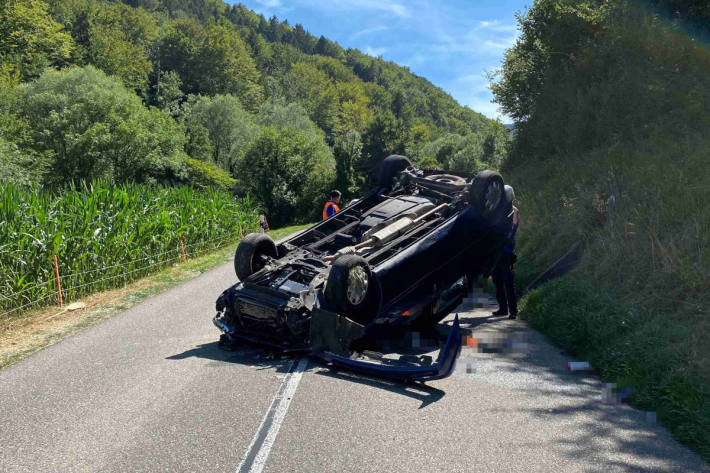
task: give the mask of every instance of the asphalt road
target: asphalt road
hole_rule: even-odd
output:
[[[286,472],[374,471],[403,472],[671,472],[710,471],[698,456],[674,441],[666,430],[626,405],[602,402],[603,384],[592,375],[566,373],[567,359],[521,322],[486,316],[490,309],[460,307],[462,325],[469,328],[481,347],[493,337],[509,342],[482,352],[472,347],[464,348],[454,376],[425,386],[404,386],[332,371],[314,362],[296,364],[300,360],[274,359],[253,348],[226,353],[217,347],[218,332],[211,323],[215,298],[235,279],[229,263],[148,300],[103,323],[45,349],[0,372],[0,472],[226,472],[247,471]]]

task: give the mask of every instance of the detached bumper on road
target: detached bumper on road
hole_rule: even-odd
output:
[[[435,362],[427,366],[417,365],[412,363],[406,364],[398,360],[390,360],[380,363],[362,361],[334,354],[330,352],[314,353],[320,358],[336,367],[372,376],[407,382],[420,381],[428,381],[446,378],[452,373],[461,348],[461,333],[458,316],[456,316],[452,327],[448,335],[446,343]]]

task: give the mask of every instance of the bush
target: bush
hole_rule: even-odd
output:
[[[707,15],[696,9],[665,0],[653,2],[656,7],[673,10],[673,18],[633,2],[618,1],[598,2],[547,0],[537,2],[520,20],[521,37],[507,53],[500,79],[492,88],[504,111],[516,119],[516,135],[503,170],[506,181],[515,185],[521,214],[519,249],[526,263],[526,273],[542,270],[580,240],[587,248],[576,275],[589,281],[588,287],[576,281],[556,283],[529,298],[535,323],[560,343],[587,355],[609,379],[634,385],[639,393],[635,400],[640,406],[654,406],[676,436],[708,455],[708,402],[699,403],[710,389],[710,325],[705,317],[710,299],[710,232],[710,209],[705,202],[710,173],[708,161],[710,115],[705,105],[710,99],[710,55],[703,42],[707,34]],[[620,304],[644,316],[631,316]],[[684,18],[706,30],[689,27]]]
[[[335,164],[330,148],[321,140],[314,139],[299,131],[287,128],[280,129],[269,126],[254,142],[242,161],[238,172],[241,190],[258,199],[263,205],[269,220],[276,227],[292,221],[306,222],[316,220],[327,197],[335,176],[334,170]]]
[[[191,185],[202,189],[213,188],[229,191],[234,190],[237,181],[227,172],[212,163],[195,159],[188,158],[186,162],[187,166],[187,178]]]

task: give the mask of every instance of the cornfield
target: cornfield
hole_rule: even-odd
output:
[[[232,243],[245,234],[258,228],[258,213],[249,198],[238,200],[227,192],[198,190],[189,187],[165,188],[131,184],[119,185],[99,181],[76,186],[58,193],[40,189],[26,189],[11,184],[0,186],[0,316],[55,302],[58,298],[52,257],[57,256],[64,300],[87,295],[96,291],[119,287],[182,259],[179,236],[183,235],[185,252],[191,256]]]

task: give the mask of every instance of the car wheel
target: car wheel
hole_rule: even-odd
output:
[[[466,179],[458,176],[445,174],[440,174],[436,175],[432,175],[425,178],[429,180],[440,183],[453,185],[458,186],[464,186],[467,184]]]
[[[373,314],[371,312],[376,309],[376,298],[377,288],[368,264],[365,259],[357,255],[341,255],[332,265],[325,289],[325,298],[338,312],[359,322],[369,320]]]
[[[470,195],[470,203],[483,218],[490,223],[494,224],[500,219],[505,198],[504,193],[504,183],[500,174],[494,171],[486,170],[478,173],[471,184]]]
[[[380,167],[379,186],[387,189],[391,188],[393,179],[402,171],[411,166],[411,163],[407,157],[399,155],[391,155],[383,160]]]
[[[267,257],[277,258],[277,253],[276,246],[271,237],[265,234],[255,233],[250,233],[243,238],[236,249],[234,261],[235,272],[240,281],[246,280],[249,276],[263,268]]]

